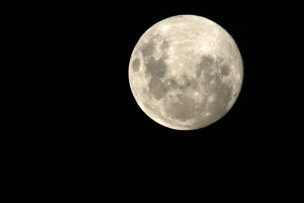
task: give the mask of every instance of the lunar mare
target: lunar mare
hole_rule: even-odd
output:
[[[129,65],[129,81],[132,92],[137,103],[144,112],[152,119],[158,123],[169,128],[180,130],[191,130],[205,127],[215,122],[221,118],[231,109],[237,98],[241,89],[243,78],[243,64],[241,55],[237,46],[233,39],[222,27],[210,20],[199,16],[189,15],[175,16],[162,20],[151,27],[141,36],[132,53]]]

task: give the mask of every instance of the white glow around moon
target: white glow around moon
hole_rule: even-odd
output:
[[[231,108],[235,102],[240,92],[243,78],[243,62],[238,47],[233,39],[222,27],[210,20],[199,16],[189,15],[180,15],[165,19],[157,23],[147,30],[141,37],[133,50],[129,66],[129,80],[131,89],[136,101],[142,110],[152,119],[158,123],[169,128],[181,130],[191,130],[205,127],[215,122],[224,116]]]

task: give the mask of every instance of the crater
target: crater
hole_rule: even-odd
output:
[[[233,98],[237,97],[237,92],[235,92],[234,91]]]

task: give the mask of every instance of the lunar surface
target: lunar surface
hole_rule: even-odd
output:
[[[151,27],[141,36],[132,53],[129,65],[129,81],[132,92],[137,103],[144,113],[158,123],[169,128],[180,130],[192,130],[205,127],[217,121],[225,115],[233,106],[240,92],[243,79],[243,64],[241,55],[235,42],[231,36],[220,26],[214,22],[203,17],[192,15],[180,15],[167,18],[155,24]]]

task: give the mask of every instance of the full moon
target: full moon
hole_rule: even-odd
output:
[[[150,27],[140,38],[133,50],[129,65],[129,81],[132,93],[141,110],[153,120],[162,125],[169,128],[179,130],[192,130],[205,127],[221,119],[233,106],[240,92],[243,79],[243,63],[241,55],[237,46],[234,40],[225,29],[216,23],[206,18],[193,15],[179,15],[164,19]]]

